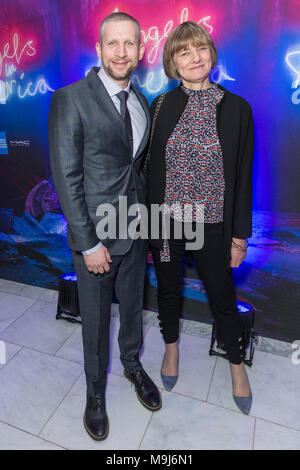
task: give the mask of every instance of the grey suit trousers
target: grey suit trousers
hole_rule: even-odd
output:
[[[82,322],[82,329],[84,356],[84,364],[87,386],[87,393],[94,396],[96,392],[105,393],[107,373],[109,362],[109,341],[111,306],[114,285],[116,294],[120,304],[119,308],[120,314],[120,328],[118,338],[120,350],[120,359],[127,372],[142,369],[139,359],[139,354],[142,344],[142,321],[144,282],[148,242],[141,239],[134,240],[127,254],[116,256],[111,256],[110,272],[102,274],[95,274],[88,271],[81,252],[72,251],[73,260],[77,279],[80,311]]]

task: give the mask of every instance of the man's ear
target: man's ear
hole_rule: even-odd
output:
[[[143,43],[141,43],[139,47],[139,60],[142,60],[145,52],[145,44]]]
[[[102,59],[101,52],[101,45],[98,41],[95,45],[95,50],[96,48],[97,55],[99,59]]]

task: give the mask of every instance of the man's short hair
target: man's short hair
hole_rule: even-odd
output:
[[[114,12],[108,16],[101,22],[100,27],[99,36],[99,40],[100,44],[102,43],[103,35],[104,28],[105,24],[111,21],[129,21],[127,20],[134,22],[137,28],[137,36],[138,44],[140,44],[141,40],[141,30],[139,22],[133,17],[130,15],[126,13],[122,12]]]
[[[215,66],[217,61],[218,55],[214,42],[207,30],[203,26],[191,21],[187,21],[177,26],[169,35],[165,43],[163,55],[163,62],[166,75],[172,79],[180,79],[175,66],[173,58],[176,53],[187,48],[191,45],[197,47],[205,45],[209,47],[211,55],[212,67],[213,69]]]

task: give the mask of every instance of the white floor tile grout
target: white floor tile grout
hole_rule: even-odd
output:
[[[31,298],[31,300],[34,300],[32,304],[26,308],[23,312],[8,324],[7,327],[0,331],[0,336],[5,333],[6,330],[22,317],[27,311],[28,310],[33,307],[36,302],[39,302],[36,300]],[[17,295],[15,294],[10,294],[13,295]],[[1,296],[1,292],[0,294]]]
[[[0,420],[0,423],[4,424],[10,427],[19,431],[27,434],[40,440],[51,444],[61,448],[65,450],[69,450],[68,449],[62,446],[62,445],[44,438],[39,437],[39,435],[33,434],[26,430],[12,425],[2,420]]]
[[[17,354],[23,349],[32,351],[52,357],[73,363],[79,364],[83,365],[83,363],[69,359],[65,359],[64,357],[57,356],[53,353],[51,353],[37,349],[31,347],[18,344],[11,341],[7,341],[7,344],[8,343],[12,344],[21,348],[19,351],[17,351],[15,355],[5,364],[3,366],[0,370],[0,374],[1,372],[1,371]],[[4,339],[2,341],[6,342]],[[1,340],[1,336],[0,335],[0,340]]]
[[[71,331],[70,335],[67,337],[66,338],[60,345],[53,355],[53,356],[57,356],[56,355],[58,352],[65,344],[76,332],[80,326],[78,323],[78,326],[74,325],[74,331]],[[77,361],[72,361],[75,362]],[[57,357],[59,357],[58,355]]]
[[[140,450],[140,448],[143,442],[145,436],[148,430],[154,414],[154,412],[152,412],[147,425],[144,432],[142,436],[139,444],[136,450]]]
[[[216,367],[217,362],[217,358],[216,356],[215,361],[211,377],[207,393],[205,401],[207,401],[209,394],[213,379],[214,374]]]
[[[1,375],[1,371],[5,369],[5,367],[9,364],[11,360],[15,358],[17,354],[21,352],[25,347],[20,345],[16,345],[15,343],[8,342],[8,343],[18,346],[20,346],[20,349],[17,351],[16,352],[5,364],[4,363],[0,369],[0,373]],[[38,352],[40,352],[39,350]]]
[[[37,434],[33,434],[29,432],[5,422],[2,418],[0,422],[18,430],[24,432],[41,440],[57,446],[63,449],[68,448],[56,442],[40,437],[44,429],[74,386],[84,372],[82,362],[64,358],[57,355],[60,349],[62,349],[66,342],[70,340],[77,331],[80,325],[75,325],[68,336],[63,340],[57,350],[53,353],[49,353],[36,349],[9,341],[6,342],[21,348],[6,362],[0,370],[0,376],[7,366],[23,349],[32,351],[69,362],[71,364],[80,364],[82,368],[81,372],[68,388],[63,397],[48,417]],[[184,397],[204,404],[213,406],[223,410],[229,411],[233,413],[237,413],[242,414],[239,410],[234,408],[234,402],[230,403],[227,400],[226,406],[214,403],[208,400],[213,384],[213,380],[217,370],[218,358],[216,357],[209,380],[207,392],[205,392],[205,399],[188,395],[190,394],[174,391],[166,392],[163,388],[158,386],[161,390],[163,396],[167,397],[167,393],[180,397]],[[278,426],[284,430],[289,430],[298,433],[300,438],[300,429],[277,422],[274,416],[270,413],[264,416],[270,418],[274,417],[274,420],[259,417],[259,416],[249,414],[246,418],[253,420],[253,431],[251,447],[253,451],[255,447],[255,440],[258,422],[258,420]],[[56,303],[56,301],[48,301],[41,299],[34,299],[34,298],[21,295],[21,292],[16,293],[6,292],[9,294],[16,296],[33,299],[33,303],[28,307],[2,331],[0,333],[0,340],[2,334],[26,313],[31,308],[35,305],[36,302]],[[139,443],[136,449],[140,449],[144,441],[146,435],[151,426],[154,413],[152,413],[140,438],[138,435]],[[150,318],[150,323],[144,322],[144,327],[147,327],[143,338],[146,338],[153,327],[159,329],[159,325],[152,324]],[[119,377],[124,377],[122,372],[110,370],[109,374]],[[261,352],[267,355],[266,357],[270,356],[269,360],[273,360],[274,354],[271,352],[261,350]],[[191,336],[197,336],[202,339],[208,339],[207,337],[195,335],[183,331],[181,334]],[[298,424],[294,421],[289,420],[289,424]],[[288,360],[290,360],[285,356],[281,356]],[[275,417],[280,418],[279,414]],[[229,375],[227,379],[231,379]],[[86,400],[84,396],[82,400]],[[146,364],[144,369],[147,369]],[[251,421],[247,421],[246,422],[251,423]]]
[[[77,378],[76,378],[63,397],[56,407],[50,415],[46,422],[44,423],[42,427],[39,431],[37,435],[39,437],[45,427],[60,406],[61,404],[65,399],[68,394],[74,386],[84,372],[82,371],[81,371]]]
[[[55,292],[58,292],[58,290],[52,289],[48,289],[44,287],[35,286],[30,284],[18,283],[14,281],[7,280],[8,282],[12,282],[16,284],[20,284],[22,287],[22,289],[15,293],[9,292],[9,290],[5,291],[4,285],[0,288],[0,292],[6,293],[29,299],[29,298],[36,301],[43,301],[47,303],[57,303],[57,300],[50,300],[36,299],[35,297],[22,294],[22,290],[29,286],[35,288],[35,289],[48,290]],[[268,346],[267,343],[272,338],[259,337],[261,338],[261,342],[260,346],[255,349],[274,355],[277,355],[283,357],[287,357],[287,353],[285,353],[279,349],[275,352],[276,351],[270,351],[262,349],[264,342],[264,338],[266,341],[266,347]],[[202,335],[182,331],[182,333],[187,334],[191,336],[206,337]],[[282,343],[285,348],[288,348],[289,343],[283,341],[275,340],[279,342],[277,343]],[[145,326],[146,325],[154,326],[158,327],[158,325],[151,323],[153,322],[148,323],[146,318],[146,321],[144,321]],[[185,322],[189,320],[183,319]],[[157,314],[157,312],[150,312]],[[14,323],[12,322],[9,326]],[[5,279],[2,280],[5,281]],[[22,316],[24,312],[23,311]]]
[[[158,388],[166,393],[170,393],[192,399],[204,403],[224,409],[238,413],[240,413],[239,411],[233,408],[227,407],[208,401],[208,393],[205,399],[202,399],[176,391],[172,391],[166,392],[163,388],[158,386]],[[251,416],[251,412],[248,416],[254,419],[258,419],[281,427],[283,428],[292,430],[300,433],[300,429],[294,428],[289,426],[283,425],[281,423],[274,421],[265,419],[258,416],[252,415]],[[21,346],[20,350],[16,352],[16,353],[10,360],[14,358],[24,349],[31,350],[38,353],[48,355],[46,356],[55,357],[54,355],[46,352],[23,346]],[[59,404],[58,404],[56,410],[60,405],[60,404],[68,393],[83,372],[82,370],[79,375],[66,393],[64,397]],[[115,375],[119,377],[124,377],[123,373],[121,373],[110,371],[109,374]],[[77,361],[73,361],[69,359],[65,359],[57,356],[56,357],[65,361],[68,362],[79,364]],[[4,365],[2,369],[0,369],[0,373],[4,368],[9,362]],[[216,365],[215,363],[214,370],[215,370]]]

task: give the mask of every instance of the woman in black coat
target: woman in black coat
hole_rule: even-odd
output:
[[[161,370],[162,380],[167,391],[174,387],[178,377],[178,338],[181,301],[182,258],[189,238],[185,233],[185,228],[188,224],[195,232],[196,228],[203,227],[204,241],[202,248],[189,248],[206,291],[218,331],[229,356],[233,385],[233,396],[237,405],[245,414],[249,413],[252,401],[252,395],[243,361],[245,352],[242,337],[242,324],[237,308],[231,268],[238,267],[247,254],[246,239],[252,235],[252,170],[254,139],[252,111],[250,105],[242,98],[228,91],[220,85],[209,81],[209,74],[217,60],[217,52],[212,39],[204,27],[192,22],[186,22],[174,29],[167,39],[164,50],[164,66],[166,75],[173,79],[181,79],[182,83],[177,88],[155,99],[151,107],[153,131],[149,155],[150,159],[146,161],[147,171],[148,203],[151,210],[159,205],[163,208],[157,236],[153,236],[153,223],[151,228],[150,243],[158,284],[158,305],[160,325],[166,347]],[[170,236],[162,234],[166,220],[170,220]],[[175,226],[182,229],[183,236],[179,239],[175,232]]]

